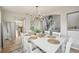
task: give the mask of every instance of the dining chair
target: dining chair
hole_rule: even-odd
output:
[[[26,39],[22,39],[23,52],[26,53],[42,53],[42,51],[40,49],[36,48],[33,50],[33,44],[32,43],[27,41]]]
[[[22,50],[23,52],[27,52],[28,48],[28,44],[25,42],[28,42],[23,39],[21,39],[22,41]]]
[[[49,36],[50,32],[51,31],[45,31],[45,35]]]
[[[58,32],[52,32],[52,35],[58,37],[60,37],[60,33]]]
[[[79,53],[79,43],[75,42],[73,42],[71,49],[71,53]],[[76,39],[75,38],[75,40],[76,40]],[[79,42],[79,41],[78,40],[78,42]]]
[[[25,53],[42,53],[42,51],[40,49],[36,48],[33,50],[32,44],[27,42],[24,44]]]
[[[79,36],[79,31],[68,31],[68,35],[73,38],[73,43],[71,49],[72,47],[71,52],[79,52],[79,38],[78,34]]]
[[[66,53],[70,53],[70,49],[73,42],[71,37],[70,37],[66,44],[65,54]]]

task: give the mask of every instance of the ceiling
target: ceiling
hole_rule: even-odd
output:
[[[2,8],[3,10],[8,11],[20,13],[29,14],[34,15],[36,10],[35,6],[2,6]],[[46,14],[53,12],[56,12],[66,10],[74,9],[75,7],[75,9],[78,8],[79,8],[78,6],[39,6],[38,8],[39,14],[43,14],[41,15]]]

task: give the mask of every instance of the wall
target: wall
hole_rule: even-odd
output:
[[[10,21],[14,22],[14,21],[19,19],[20,18],[24,18],[25,16],[25,14],[17,13],[8,11],[4,11],[3,9],[3,20],[6,21]]]
[[[66,13],[62,13],[61,16],[61,34],[67,36],[67,18],[66,15],[67,17]]]
[[[29,32],[30,28],[30,24],[31,16],[30,15],[26,15],[25,19],[24,20],[24,32]]]

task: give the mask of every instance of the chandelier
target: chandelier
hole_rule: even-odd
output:
[[[39,14],[39,9],[38,11],[39,6],[35,6],[36,10],[36,15],[34,16],[34,20],[39,20],[43,17]]]

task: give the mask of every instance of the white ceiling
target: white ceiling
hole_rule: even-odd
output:
[[[15,12],[20,13],[30,14],[34,15],[36,10],[35,7],[36,6],[2,6],[2,10],[3,9],[7,11]],[[75,9],[79,8],[78,6],[39,6],[39,8],[38,9],[40,14],[47,14],[53,12],[66,10]]]

